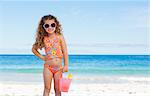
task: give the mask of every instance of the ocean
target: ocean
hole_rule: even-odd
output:
[[[132,76],[146,76],[150,77],[150,55],[69,55],[69,72],[73,74],[80,75],[94,75],[96,76],[105,75],[109,76],[110,75]],[[0,73],[27,73],[25,74],[31,73],[38,74],[43,72],[43,66],[44,62],[35,56],[33,55],[14,55],[10,54],[12,55],[0,55]]]

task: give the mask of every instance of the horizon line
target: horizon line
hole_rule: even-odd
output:
[[[67,54],[70,55],[143,55],[150,56],[150,54]],[[33,54],[0,54],[0,56],[5,55],[13,55],[11,56],[16,55],[27,55],[36,56]]]

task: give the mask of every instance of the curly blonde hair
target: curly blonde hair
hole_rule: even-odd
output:
[[[35,46],[37,48],[42,49],[44,46],[44,42],[43,41],[45,36],[48,36],[48,34],[43,27],[43,23],[44,24],[46,20],[52,20],[52,18],[55,22],[57,26],[56,27],[55,33],[57,33],[61,35],[62,33],[61,34],[61,29],[62,29],[60,24],[56,17],[52,15],[47,15],[43,16],[39,22],[39,23],[36,33],[36,40],[34,44],[32,45]]]

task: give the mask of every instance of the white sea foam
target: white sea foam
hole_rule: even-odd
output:
[[[125,76],[127,77],[121,77],[119,78],[123,80],[134,81],[145,81],[148,82],[146,81],[150,82],[150,77],[129,77]]]

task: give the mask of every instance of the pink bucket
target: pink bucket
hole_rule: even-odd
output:
[[[61,92],[68,92],[72,79],[64,78],[63,77],[59,79],[59,87]]]

